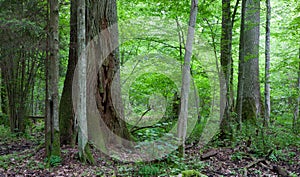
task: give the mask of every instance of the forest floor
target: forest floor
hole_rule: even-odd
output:
[[[266,156],[258,158],[247,145],[247,141],[235,147],[227,147],[207,146],[203,148],[199,146],[190,146],[187,150],[187,154],[184,162],[179,162],[175,159],[167,162],[137,163],[126,163],[118,162],[107,158],[103,159],[100,152],[94,149],[92,151],[96,161],[96,165],[83,164],[78,161],[78,152],[76,147],[70,147],[66,146],[62,147],[62,158],[55,161],[55,159],[51,162],[53,167],[47,169],[44,155],[46,151],[38,140],[43,141],[43,136],[41,134],[28,140],[26,137],[18,138],[13,141],[9,140],[0,140],[0,177],[11,176],[62,176],[152,176],[180,176],[181,170],[194,170],[208,176],[300,176],[300,147],[288,147],[283,149],[279,149],[270,150]]]

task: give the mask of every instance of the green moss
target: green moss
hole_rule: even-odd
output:
[[[185,170],[187,171],[182,171],[182,177],[206,177],[208,176],[204,175],[197,171],[193,170]]]
[[[49,131],[50,132],[46,132],[45,145],[46,152],[46,156],[49,157],[51,156],[51,151],[50,153],[51,147],[51,132]]]
[[[95,163],[95,161],[92,153],[90,149],[90,145],[88,144],[86,144],[85,148],[84,152],[85,150],[84,154],[79,154],[79,158],[82,163],[88,163],[94,165]]]
[[[61,141],[63,144],[74,145],[76,140],[76,136],[73,130],[73,121],[74,117],[72,101],[71,97],[71,93],[70,93],[67,91],[65,91],[62,96],[61,101],[59,107],[59,124]],[[68,88],[65,90],[69,90]]]
[[[92,152],[91,152],[89,144],[87,144],[85,148],[86,160],[87,158],[88,163],[89,163],[93,165],[95,164],[95,162]]]
[[[52,149],[51,155],[60,157],[61,152],[60,149],[60,135],[59,131],[54,130],[56,131],[54,131],[54,136],[53,140]]]
[[[51,131],[47,132],[46,137],[46,151],[47,157],[54,156],[59,156],[60,158],[60,135],[58,131],[55,131],[54,133],[53,142],[51,145],[51,132],[49,132]]]

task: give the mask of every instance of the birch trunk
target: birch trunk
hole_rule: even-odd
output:
[[[86,98],[87,94],[86,83],[87,76],[86,69],[87,64],[86,51],[86,35],[85,9],[86,7],[85,0],[79,0],[78,3],[77,18],[78,16],[78,40],[77,38],[78,44],[78,63],[77,67],[78,71],[78,82],[77,80],[78,85],[78,89],[79,97],[76,110],[76,119],[78,123],[78,141],[79,157],[82,161],[86,161],[86,156],[85,149],[87,145],[88,140],[87,129],[87,109]]]
[[[192,55],[192,50],[194,38],[195,28],[198,9],[198,0],[191,0],[191,9],[190,13],[189,26],[185,50],[184,62],[182,80],[181,94],[179,119],[178,124],[178,136],[180,143],[182,147],[179,147],[179,152],[180,156],[184,156],[185,150],[185,141],[187,128],[188,110],[188,98],[190,86],[190,63]]]
[[[297,99],[296,107],[295,109],[293,122],[293,126],[294,130],[297,130],[299,118],[299,112],[300,100],[300,96],[298,96]],[[299,58],[298,65],[299,63],[298,70],[297,86],[297,91],[299,94],[300,90],[300,47],[299,49]]]
[[[265,111],[264,124],[267,128],[270,122],[270,114],[271,110],[270,97],[270,27],[271,9],[270,0],[266,0],[266,6],[267,10],[266,19],[266,32],[265,51]]]

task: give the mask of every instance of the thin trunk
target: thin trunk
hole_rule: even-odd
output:
[[[240,33],[239,53],[239,62],[238,71],[239,69],[238,76],[238,85],[236,106],[236,110],[238,117],[237,121],[238,123],[238,129],[241,130],[242,128],[242,110],[243,106],[242,102],[243,98],[244,82],[244,71],[245,73],[244,64],[244,52],[245,54],[244,47],[244,38],[245,22],[244,24],[245,18],[245,7],[246,1],[244,0],[242,2],[241,22]]]
[[[266,32],[265,51],[265,94],[265,111],[264,124],[267,128],[270,122],[270,114],[271,110],[270,99],[270,27],[271,9],[270,0],[266,0],[266,6],[267,10],[266,19]]]
[[[232,54],[231,55],[231,68],[230,85],[230,98],[231,104],[230,111],[233,112],[234,112],[235,105],[234,94],[234,86],[233,82],[234,78],[234,70]],[[232,41],[232,35],[233,35],[232,32],[234,26],[235,18],[236,20],[236,15],[240,2],[240,0],[237,0],[235,5],[234,8],[233,13],[231,19],[231,35],[230,37]],[[231,49],[232,47],[232,42],[231,43]]]
[[[50,111],[48,103],[49,89],[49,69],[50,51],[50,45],[49,24],[49,11],[47,10],[47,22],[46,31],[47,36],[46,43],[46,49],[45,68],[45,93],[45,119],[44,117],[45,125],[45,152],[46,156],[50,156],[48,155],[51,154],[51,138],[49,137],[50,131]],[[47,0],[47,9],[50,9],[49,6],[50,2],[49,1],[51,0]]]
[[[5,83],[5,79],[4,68],[3,70],[1,66],[1,89],[0,87],[1,95],[1,110],[3,114],[7,115],[8,113],[7,92]]]
[[[231,88],[230,81],[231,83],[232,61],[231,49],[232,45],[232,27],[230,7],[230,0],[222,0],[222,25],[221,48],[221,65],[222,71],[220,79],[220,84],[221,101],[220,105],[221,125],[221,137],[223,138],[230,137],[232,136],[231,119],[231,103],[232,105],[231,96]]]
[[[298,96],[297,99],[296,107],[295,109],[293,122],[293,126],[294,130],[297,130],[297,128],[299,125],[298,126],[299,122],[299,112],[300,100],[300,96]],[[299,63],[298,70],[297,86],[297,91],[299,94],[300,90],[300,47],[299,49],[299,58],[298,65]]]
[[[77,103],[76,112],[76,119],[78,122],[78,142],[79,156],[81,160],[85,162],[86,160],[86,151],[85,151],[87,144],[88,140],[87,119],[87,108],[86,97],[87,93],[86,82],[87,77],[86,68],[87,64],[86,47],[86,23],[85,18],[86,14],[85,11],[86,7],[85,0],[79,0],[78,3],[78,10],[77,12],[78,22],[78,66],[77,64],[78,74],[78,88],[79,98]]]
[[[188,112],[188,98],[190,86],[190,63],[192,55],[192,51],[194,38],[195,28],[198,9],[198,0],[191,0],[191,8],[190,15],[188,32],[187,37],[185,51],[183,72],[182,79],[181,98],[180,102],[181,104],[179,117],[178,124],[178,137],[180,141],[180,143],[182,147],[179,148],[179,152],[181,156],[184,156],[185,152],[185,142],[187,126]]]
[[[206,18],[204,19],[208,25],[210,29],[212,42],[212,46],[214,50],[214,54],[216,65],[217,72],[219,77],[220,77],[220,73],[219,64],[218,57],[217,52],[218,54],[217,49],[216,42],[215,31],[214,33],[213,28],[212,26]]]
[[[58,96],[59,62],[59,36],[58,32],[59,18],[59,7],[58,0],[50,0],[50,30],[49,35],[50,33],[50,54],[48,63],[49,67],[48,73],[49,77],[48,94],[46,98],[47,100],[47,117],[47,129],[46,136],[47,142],[46,147],[49,147],[49,151],[47,151],[47,156],[60,156],[60,142],[59,129],[59,125],[58,102],[59,104]]]
[[[0,107],[1,111],[0,111],[2,115],[3,113],[3,108],[2,110],[3,106],[2,108],[2,101],[3,103],[2,98],[3,98],[2,96],[3,94],[2,93],[2,89],[3,85],[2,87],[3,83],[2,78],[3,77],[2,72],[1,65],[0,68],[0,75],[1,73],[0,80]]]

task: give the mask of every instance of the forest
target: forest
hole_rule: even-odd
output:
[[[296,0],[175,0],[168,1],[146,0],[0,0],[0,177],[13,176],[104,176],[164,176],[195,177],[234,176],[272,176],[295,177],[300,175],[300,2]]]

